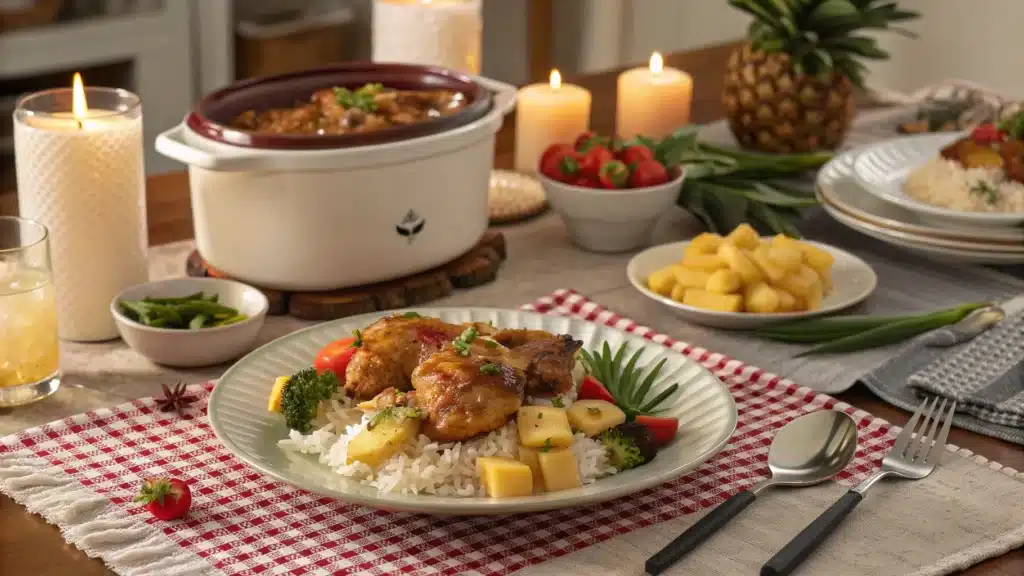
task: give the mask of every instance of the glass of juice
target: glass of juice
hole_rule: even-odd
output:
[[[34,402],[55,392],[60,384],[59,353],[55,294],[50,263],[48,229],[35,221],[14,217],[0,216],[0,406],[14,406]]]

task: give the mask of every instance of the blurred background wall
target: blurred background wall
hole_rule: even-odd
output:
[[[87,84],[121,86],[138,92],[144,101],[148,168],[152,173],[180,168],[151,150],[154,135],[178,122],[198,97],[238,78],[370,57],[372,0],[0,0],[0,191],[14,188],[9,116],[19,93],[69,84],[72,72],[83,71]],[[567,74],[598,71],[647,60],[652,51],[672,52],[741,39],[746,19],[723,0],[483,0],[483,74],[519,85],[531,80],[531,7],[550,13],[546,21],[551,63]],[[923,12],[923,19],[913,25],[921,36],[916,41],[887,35],[883,44],[893,52],[893,60],[872,66],[871,82],[905,92],[951,77],[976,81],[1012,95],[1024,94],[1024,75],[1016,73],[1024,51],[1024,36],[1018,32],[1024,17],[1024,0],[903,0],[902,5]]]

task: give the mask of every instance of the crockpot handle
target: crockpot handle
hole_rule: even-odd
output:
[[[517,91],[513,85],[482,77],[475,77],[474,79],[477,83],[494,92],[494,106],[503,116],[512,111],[515,106]]]
[[[192,146],[184,141],[184,134],[185,126],[183,122],[158,135],[155,142],[155,149],[163,155],[188,165],[211,170],[219,168],[221,164],[216,156],[208,152]]]
[[[183,122],[156,136],[155,147],[158,152],[170,158],[181,162],[189,166],[218,171],[239,171],[267,169],[267,161],[259,162],[259,156],[245,153],[228,154],[222,153],[218,154],[193,145],[186,141],[184,135],[187,128]]]

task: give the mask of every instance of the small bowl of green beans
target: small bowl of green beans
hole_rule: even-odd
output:
[[[264,294],[255,288],[236,281],[213,278],[177,278],[137,285],[123,291],[112,300],[110,310],[122,338],[134,351],[158,364],[183,368],[215,365],[235,359],[251,350],[257,340],[270,304]]]

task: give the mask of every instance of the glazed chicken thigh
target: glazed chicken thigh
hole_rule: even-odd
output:
[[[521,329],[499,331],[492,336],[494,340],[511,349],[512,355],[519,361],[515,364],[523,369],[527,378],[526,393],[532,396],[551,396],[568,392],[573,385],[572,371],[575,366],[575,354],[582,346],[582,341],[576,340],[569,335],[554,335],[545,331]]]
[[[479,340],[470,347],[470,353],[466,355],[448,344],[440,351],[432,355],[416,368],[412,375],[412,383],[415,389],[415,405],[427,412],[421,432],[433,440],[444,442],[459,441],[500,428],[515,414],[522,404],[526,381],[524,371],[511,365],[507,349],[499,346],[489,347]]]
[[[345,372],[345,391],[359,400],[370,399],[390,387],[402,391],[411,389],[410,377],[417,365],[460,334],[465,329],[460,326],[444,322],[436,318],[391,316],[380,319],[361,332],[362,344],[354,354]]]

